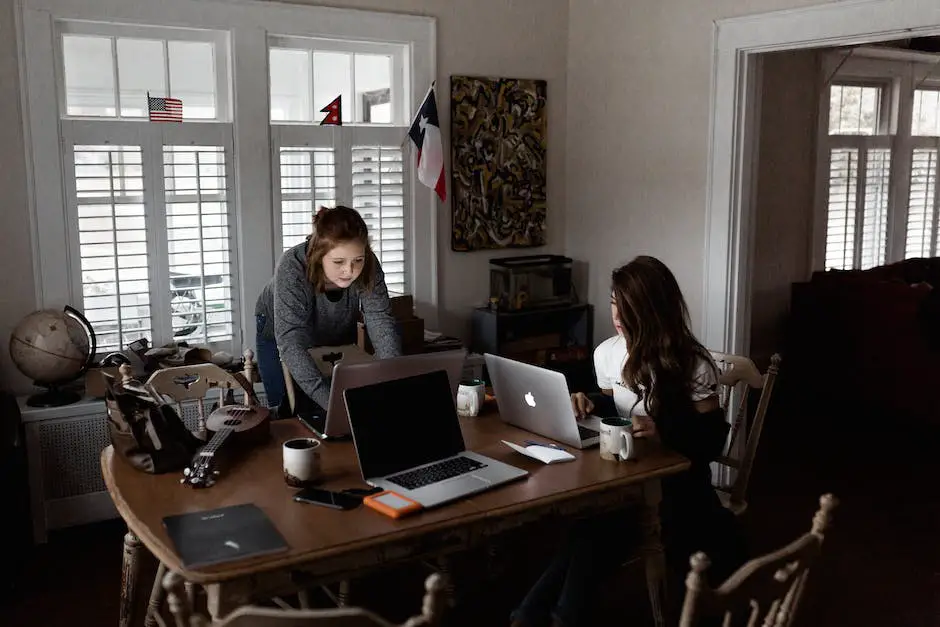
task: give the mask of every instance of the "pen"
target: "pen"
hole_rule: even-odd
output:
[[[565,450],[564,448],[556,444],[552,443],[547,443],[539,442],[532,440],[525,440],[526,445],[533,445],[546,447],[555,449],[560,450]]]

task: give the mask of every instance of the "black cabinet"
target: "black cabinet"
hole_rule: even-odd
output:
[[[479,353],[492,353],[561,372],[566,375],[571,391],[587,391],[596,389],[592,358],[594,345],[593,334],[594,311],[591,304],[578,304],[565,306],[516,311],[499,311],[484,307],[473,310],[471,351]]]

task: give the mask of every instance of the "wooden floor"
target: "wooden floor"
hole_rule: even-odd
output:
[[[878,422],[832,413],[817,416],[803,408],[779,406],[769,418],[752,483],[750,506],[745,522],[753,553],[770,551],[808,529],[820,493],[832,490],[842,501],[836,524],[827,541],[825,560],[813,575],[799,625],[933,627],[940,625],[940,461],[937,431],[891,431]],[[46,545],[32,548],[23,566],[3,569],[15,576],[5,592],[0,623],[8,627],[31,626],[115,625],[117,621],[123,527],[119,520],[54,532]],[[551,546],[529,537],[529,552],[514,554],[502,578],[489,580],[473,568],[481,562],[470,557],[464,570],[464,601],[448,625],[508,625],[508,614],[551,553]],[[354,602],[370,607],[397,621],[418,609],[422,581],[427,571],[417,565],[361,580],[354,589]],[[649,625],[650,617],[642,573],[626,572],[606,585],[595,625]],[[827,434],[823,422],[853,425],[853,429]]]

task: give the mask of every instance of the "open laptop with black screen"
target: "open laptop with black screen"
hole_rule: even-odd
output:
[[[447,372],[452,400],[456,398],[457,388],[462,377],[466,358],[466,350],[462,348],[454,350],[402,356],[378,360],[339,361],[332,370],[329,401],[325,412],[319,412],[309,417],[304,417],[307,424],[321,439],[340,439],[350,436],[350,428],[344,396],[345,389],[415,375],[442,369]]]
[[[438,505],[527,476],[528,472],[497,460],[466,450],[447,375],[443,369],[432,372],[348,389],[344,393],[349,420],[361,471],[365,481],[371,485],[396,492],[427,507]]]

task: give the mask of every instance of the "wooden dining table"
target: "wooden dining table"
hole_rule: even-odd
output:
[[[597,447],[581,450],[564,447],[575,455],[574,461],[547,465],[512,450],[500,440],[521,444],[537,436],[504,423],[493,410],[476,417],[459,418],[466,448],[529,471],[526,478],[400,519],[392,519],[364,506],[346,512],[292,501],[295,490],[283,481],[281,444],[292,437],[313,436],[299,421],[290,418],[270,422],[271,439],[229,461],[213,487],[197,490],[180,484],[180,473],[150,474],[135,469],[109,446],[101,454],[102,471],[107,488],[128,529],[124,542],[121,611],[121,626],[129,625],[140,589],[138,552],[143,544],[165,568],[183,575],[186,581],[204,590],[209,613],[219,619],[240,606],[326,584],[340,582],[377,569],[414,560],[435,558],[490,542],[506,531],[549,516],[571,517],[634,503],[640,507],[644,539],[638,553],[644,557],[654,619],[662,626],[662,598],[666,581],[659,523],[660,479],[687,470],[689,460],[652,442],[644,442],[638,461],[616,462],[601,460]],[[185,567],[162,523],[166,516],[208,510],[251,502],[264,511],[289,545],[288,551],[203,567]],[[333,490],[365,487],[352,441],[325,441],[321,447],[322,478],[318,485]],[[154,584],[149,612],[159,603],[159,581]]]

